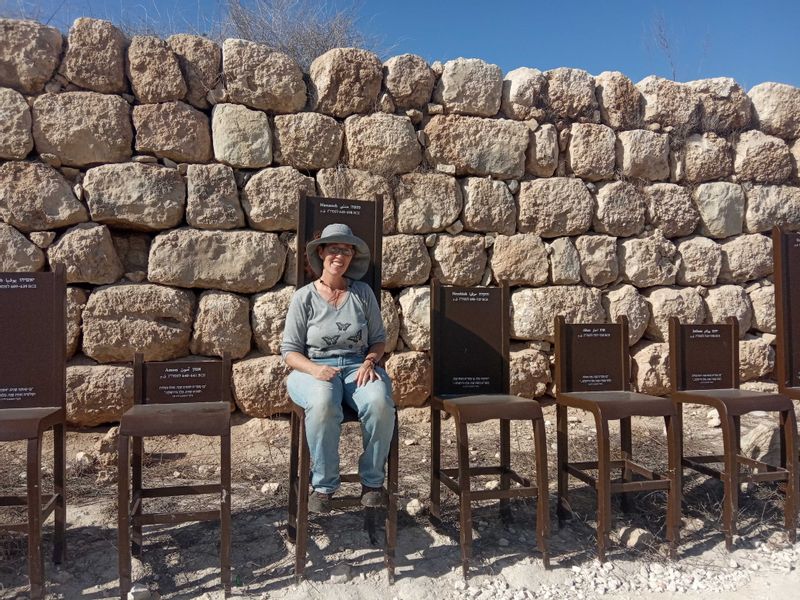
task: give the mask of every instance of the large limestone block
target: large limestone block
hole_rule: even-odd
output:
[[[268,168],[258,172],[250,179],[242,190],[241,201],[250,227],[264,231],[279,231],[295,229],[297,221],[297,207],[302,193],[313,195],[315,191],[314,179],[304,175],[295,169],[288,167]]]
[[[39,163],[17,162],[7,162],[0,166],[0,219],[23,232],[39,231],[64,227],[88,220],[87,210],[76,198],[70,185],[59,172],[48,166]]]
[[[401,110],[410,109],[419,109],[426,106],[431,99],[431,95],[435,84],[435,76],[428,64],[422,57],[412,54],[403,54],[389,58],[383,65],[384,77],[384,83],[394,102],[396,108]]]
[[[453,165],[458,176],[465,175],[491,176],[498,179],[518,179],[524,174],[526,152],[529,142],[529,130],[526,124],[506,119],[484,119],[476,117],[456,115],[438,115],[433,117],[424,129],[428,142],[426,153],[427,161],[433,165]]]
[[[516,235],[498,235],[495,239],[491,261],[491,266],[495,281],[505,283],[511,286],[522,285],[539,286],[547,283],[549,268],[547,249],[539,236],[535,234],[518,234]]]
[[[750,125],[752,113],[752,103],[744,90],[734,79],[725,77],[718,77],[687,82],[688,87],[698,94],[701,107],[701,128],[705,131],[711,131],[723,134],[731,131],[747,129]]]
[[[674,316],[678,318],[682,324],[701,324],[705,321],[706,311],[703,299],[695,288],[660,287],[647,290],[642,294],[650,306],[651,317],[645,333],[647,338],[658,341],[667,341],[669,337],[669,319]]]
[[[669,354],[669,343],[663,343],[643,341],[632,348],[633,365],[632,374],[636,389],[640,393],[655,395],[666,395],[671,392]]]
[[[686,181],[690,183],[699,183],[729,177],[733,172],[733,149],[726,139],[718,136],[713,133],[704,133],[689,136],[684,144],[683,155],[683,167]]]
[[[282,276],[287,251],[276,234],[243,230],[235,231],[205,231],[182,228],[157,235],[152,243],[149,260],[148,281],[183,287],[211,288],[242,293],[253,293],[266,290],[274,286]]]
[[[37,152],[41,154],[53,154],[65,166],[78,167],[101,163],[120,162],[130,159],[133,136],[129,104],[119,96],[101,94],[94,92],[68,92],[57,94],[44,94],[36,98],[33,105],[33,135]]]
[[[625,239],[618,243],[619,263],[620,274],[625,281],[641,288],[659,285],[670,285],[675,283],[680,258],[674,244],[668,240],[657,229],[652,232],[636,238]]]
[[[718,283],[742,283],[763,277],[772,273],[773,266],[772,257],[772,242],[771,238],[761,234],[746,234],[730,238],[721,243],[722,261],[720,273],[718,279]]]
[[[461,189],[456,179],[443,174],[421,173],[409,173],[400,177],[394,186],[394,194],[397,218],[397,230],[401,233],[429,233],[443,230],[454,222],[461,212],[463,204]]]
[[[739,343],[739,359],[740,379],[742,382],[751,381],[772,374],[775,366],[775,351],[769,343],[761,337],[749,336],[745,339],[742,339]]]
[[[776,333],[775,292],[774,285],[770,282],[764,281],[762,286],[749,290],[750,301],[753,308],[753,318],[751,326],[755,330],[766,333]]]
[[[700,220],[700,215],[692,199],[691,192],[687,189],[678,185],[666,183],[655,183],[644,188],[643,192],[647,210],[647,216],[649,223],[661,230],[665,237],[669,238],[688,235],[694,232]]]
[[[94,221],[122,228],[151,231],[173,227],[179,224],[183,218],[186,190],[183,179],[176,170],[158,166],[135,163],[126,163],[119,165],[105,165],[89,169],[86,173],[83,183],[85,196]]]
[[[133,35],[127,51],[127,71],[133,93],[140,103],[155,103],[182,100],[188,91],[176,56],[165,41],[151,35]]]
[[[463,234],[459,235],[439,234],[431,250],[432,268],[432,275],[445,285],[469,286],[476,285],[480,282],[487,265],[487,255],[484,245],[483,237],[476,234]]]
[[[125,271],[115,249],[110,232],[106,226],[94,223],[83,223],[71,228],[52,245],[48,249],[48,259],[51,267],[60,263],[65,269],[67,283],[109,284],[118,280]]]
[[[604,71],[594,78],[597,98],[602,122],[616,130],[636,129],[641,127],[643,114],[643,96],[628,77],[617,71]]]
[[[627,131],[617,133],[616,150],[616,165],[623,175],[627,176],[655,181],[666,179],[669,175],[669,136],[642,129]]]
[[[619,284],[605,291],[602,298],[602,303],[608,317],[609,322],[617,322],[620,316],[626,316],[628,321],[629,346],[639,341],[644,334],[651,317],[650,306],[634,286],[627,284]]]
[[[519,349],[509,352],[510,390],[511,394],[527,398],[535,398],[543,396],[548,391],[548,384],[552,383],[549,358],[545,353],[533,348]]]
[[[746,206],[744,230],[749,233],[768,232],[775,226],[787,227],[795,229],[800,225],[800,188],[792,186],[769,186],[755,185],[745,190]]]
[[[88,293],[83,289],[78,287],[68,286],[66,292],[66,358],[69,359],[78,351],[81,333],[82,313],[88,300]]]
[[[42,91],[46,82],[49,81],[59,63],[62,47],[62,35],[56,28],[47,26],[31,21],[0,19],[0,86],[13,88],[25,94],[36,94]]]
[[[581,279],[580,274],[580,257],[571,239],[567,237],[555,238],[551,243],[546,244],[549,257],[550,267],[550,282],[555,285],[566,285],[579,283]]]
[[[501,69],[496,65],[487,63],[479,59],[459,58],[445,62],[441,76],[437,82],[433,94],[434,101],[444,106],[446,112],[451,113],[489,117],[496,115],[500,108],[503,83],[503,77]]]
[[[518,339],[554,341],[554,319],[556,315],[563,315],[568,323],[603,323],[607,319],[602,304],[602,293],[596,288],[589,288],[581,286],[552,286],[537,288],[519,288],[511,293],[511,336]]]
[[[722,253],[719,245],[712,240],[701,236],[691,236],[677,241],[676,245],[680,260],[676,281],[680,285],[692,286],[697,285],[710,286],[716,284],[722,264]]]
[[[487,232],[495,232],[506,235],[513,235],[516,227],[516,204],[514,198],[506,184],[502,182],[478,177],[468,177],[460,181],[464,205],[461,221],[466,231]]]
[[[767,134],[779,137],[787,140],[800,138],[800,88],[781,83],[765,82],[753,87],[748,93],[753,105],[755,119],[760,130]]]
[[[223,43],[222,54],[223,72],[228,96],[231,102],[243,104],[252,108],[270,111],[277,113],[292,113],[302,110],[307,100],[306,87],[301,69],[288,55],[273,50],[267,46],[242,39],[226,39]]]
[[[381,290],[381,300],[380,304],[382,320],[386,334],[386,338],[384,352],[387,354],[395,351],[399,337],[400,323],[399,313],[393,298],[390,292],[386,290]]]
[[[34,144],[31,128],[32,120],[30,108],[24,97],[18,92],[9,88],[0,88],[0,159],[16,160],[25,158],[33,148]]]
[[[530,135],[525,168],[527,173],[531,174],[538,177],[551,177],[558,166],[559,158],[558,132],[554,125],[550,124],[543,124],[534,131]]]
[[[403,288],[397,297],[401,316],[400,335],[407,348],[412,350],[423,351],[430,349],[430,290],[428,286]]]
[[[12,226],[0,222],[0,247],[3,251],[0,255],[0,272],[25,272],[41,270],[45,262],[45,257],[43,252]]]
[[[250,417],[265,418],[278,414],[285,414],[291,412],[291,401],[286,390],[286,379],[291,371],[280,356],[262,356],[252,355],[246,359],[236,362],[232,369],[232,385],[233,395],[237,406],[244,414]]]
[[[557,118],[565,118],[579,120],[600,121],[595,116],[597,105],[594,80],[588,72],[580,69],[563,67],[550,70],[545,72],[548,81],[547,96],[547,102],[551,113]]]
[[[401,234],[383,237],[382,248],[382,286],[386,288],[397,288],[426,283],[429,277],[431,268],[431,260],[423,236]]]
[[[250,304],[248,299],[231,293],[212,290],[201,293],[199,300],[190,346],[191,354],[222,357],[226,353],[233,359],[243,358],[250,350],[251,336],[249,313]]]
[[[615,181],[599,186],[596,196],[596,205],[593,220],[593,229],[597,232],[615,236],[625,237],[637,235],[642,232],[645,224],[646,208],[644,195],[636,186],[624,181]]]
[[[582,234],[588,230],[592,222],[594,200],[581,179],[558,177],[521,182],[518,200],[519,207],[517,228],[520,233],[535,233],[545,238]]]
[[[150,284],[124,284],[98,288],[91,293],[83,314],[83,353],[99,362],[116,362],[131,361],[135,352],[143,352],[145,360],[168,360],[188,355],[194,310],[195,298],[193,292]]]
[[[208,118],[204,113],[180,101],[135,106],[133,110],[133,123],[136,130],[136,150],[141,153],[150,154],[177,162],[209,162],[212,158],[212,141]]]
[[[373,201],[380,195],[383,199],[383,235],[392,234],[396,229],[394,198],[387,178],[362,170],[339,167],[328,169],[320,169],[317,173],[317,185],[321,196],[326,197],[345,198],[369,201]]]
[[[705,299],[707,311],[707,319],[709,323],[725,323],[728,317],[736,317],[739,323],[740,337],[743,338],[752,325],[753,315],[752,305],[748,294],[743,288],[737,285],[721,285],[709,288]]]
[[[271,290],[253,296],[252,305],[251,322],[254,342],[261,353],[267,355],[279,355],[286,315],[295,290],[295,286],[279,286]]]
[[[67,420],[70,425],[78,427],[91,427],[120,420],[125,411],[134,405],[134,375],[132,366],[99,365],[82,357],[66,367],[66,394]]]
[[[366,50],[351,48],[334,48],[317,57],[310,66],[309,72],[312,110],[343,119],[351,114],[371,112],[376,104],[382,81],[382,64],[377,55]]]
[[[572,126],[568,153],[570,168],[574,174],[585,180],[596,181],[609,179],[613,178],[616,157],[615,152],[616,137],[612,128],[603,125],[588,123],[577,123]]]
[[[502,111],[506,117],[518,120],[540,119],[545,116],[544,106],[546,98],[547,79],[543,73],[537,69],[525,67],[521,67],[508,72],[503,79],[501,106]]]
[[[231,229],[245,226],[244,214],[240,205],[239,196],[233,170],[226,165],[212,164],[205,165],[197,164],[188,165],[187,174],[187,194],[186,221],[190,226],[201,229]]]
[[[393,397],[397,406],[402,408],[411,407],[420,407],[424,405],[431,393],[432,385],[432,366],[428,356],[425,352],[410,351],[393,353],[386,362],[386,371],[392,381]]]
[[[386,176],[412,172],[419,164],[422,158],[422,151],[413,125],[408,117],[378,113],[364,116],[354,115],[346,119],[344,127],[346,159],[349,166]]]
[[[789,148],[783,140],[777,137],[767,135],[757,130],[752,130],[741,133],[736,146],[735,171],[739,180],[777,184],[782,183],[791,176],[793,166]]]
[[[222,50],[219,45],[208,39],[197,35],[178,34],[168,37],[167,43],[178,59],[179,65],[187,88],[186,101],[199,109],[209,108],[207,97],[208,92],[216,87],[221,77]]]
[[[616,281],[619,275],[619,268],[617,256],[617,238],[606,235],[589,233],[576,238],[575,245],[580,258],[580,266],[581,279],[586,285],[595,286],[604,286]]]
[[[343,142],[343,132],[341,126],[331,117],[317,113],[306,112],[290,115],[279,115],[275,117],[275,138],[274,157],[277,164],[290,166],[303,170],[315,170],[335,166],[338,162]]]
[[[242,105],[222,103],[213,106],[211,123],[214,155],[216,160],[237,168],[253,169],[269,166],[273,159],[272,138],[269,119],[266,113],[258,110],[252,110]]]
[[[744,215],[745,197],[741,185],[725,182],[702,183],[694,190],[693,198],[700,216],[700,234],[719,239],[742,233],[742,224]]]
[[[692,131],[700,125],[700,97],[699,93],[686,84],[655,76],[649,76],[636,84],[637,89],[642,93],[644,100],[644,121],[645,125],[658,124],[663,128],[671,127],[681,131]]]
[[[125,54],[128,42],[124,33],[108,21],[83,17],[75,20],[69,32],[65,54],[58,72],[76,86],[101,93],[123,93],[127,91],[127,84],[125,76]]]

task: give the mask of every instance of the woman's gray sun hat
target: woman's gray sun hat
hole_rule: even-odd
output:
[[[306,246],[306,254],[310,265],[317,276],[322,274],[322,260],[316,250],[320,245],[338,243],[352,245],[356,251],[345,274],[349,279],[359,280],[365,275],[369,267],[370,259],[370,253],[369,248],[363,240],[353,234],[348,225],[335,223],[324,227],[320,237],[309,242]]]

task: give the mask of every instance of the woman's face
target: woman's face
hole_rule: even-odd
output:
[[[328,272],[333,275],[344,276],[355,253],[355,249],[352,245],[341,243],[333,243],[320,246],[317,250],[323,264],[323,270]]]

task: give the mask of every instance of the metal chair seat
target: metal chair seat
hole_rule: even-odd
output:
[[[37,438],[56,424],[65,422],[65,410],[58,407],[35,407],[33,408],[13,408],[0,410],[0,441],[16,441]]]

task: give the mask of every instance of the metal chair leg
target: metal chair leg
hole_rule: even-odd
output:
[[[467,424],[459,421],[456,428],[458,451],[459,494],[460,502],[460,540],[462,560],[462,568],[464,579],[468,577],[469,564],[472,552],[472,532],[470,480],[469,447]]]
[[[510,440],[510,421],[506,419],[500,419],[500,466],[503,471],[501,475],[500,486],[501,491],[510,489],[511,479],[509,473],[511,465]],[[507,499],[501,499],[499,503],[500,507],[500,514],[504,521],[508,522],[511,520],[510,501]]]
[[[440,477],[441,461],[441,411],[431,407],[431,431],[430,484],[430,515],[433,520],[437,521],[441,518],[440,507],[441,481]]]
[[[229,434],[221,436],[220,443],[221,450],[220,463],[220,484],[221,488],[220,509],[220,556],[221,580],[226,598],[231,594],[231,438]]]
[[[735,534],[735,522],[738,505],[738,464],[734,437],[735,433],[735,427],[732,419],[726,414],[719,414],[722,425],[724,456],[724,471],[722,475],[724,492],[723,505],[723,526],[726,548],[729,552],[733,550],[733,538]]]
[[[54,493],[56,497],[56,503],[54,513],[55,524],[54,539],[53,562],[59,565],[64,558],[65,552],[66,528],[66,502],[65,479],[66,441],[65,424],[58,424],[53,427],[54,437],[53,475],[54,481]]]
[[[388,458],[387,477],[388,484],[387,495],[386,535],[385,565],[387,569],[388,578],[390,583],[394,583],[396,565],[395,556],[397,541],[397,506],[399,459],[399,432],[397,415],[395,413],[395,424]]]
[[[533,429],[535,445],[535,456],[537,487],[537,516],[536,520],[538,548],[542,555],[543,565],[546,570],[550,568],[549,538],[550,530],[549,489],[547,467],[547,446],[544,419],[536,419],[533,423]]]
[[[298,477],[299,443],[299,429],[298,418],[296,413],[293,409],[290,415],[290,449],[289,472],[288,527],[287,532],[289,540],[294,543],[296,542],[297,528]]]
[[[130,508],[129,487],[129,471],[130,467],[129,446],[129,437],[121,434],[118,441],[118,563],[120,596],[121,600],[127,600],[128,594],[131,588],[131,559],[129,506]]]
[[[682,468],[680,462],[680,419],[676,416],[665,416],[665,422],[667,437],[668,465],[668,475],[670,482],[667,501],[667,536],[670,546],[670,558],[673,560],[677,559],[677,548],[680,542],[680,532],[682,489]]]
[[[297,538],[295,544],[295,577],[299,583],[303,578],[307,554],[308,522],[309,475],[310,469],[310,451],[307,445],[304,420],[299,417],[299,466],[297,516]]]
[[[631,417],[620,419],[620,430],[621,452],[622,457],[626,462],[623,467],[622,478],[624,482],[629,482],[633,480],[633,473],[630,469],[627,461],[633,461],[632,448],[632,434]],[[624,491],[621,495],[621,506],[623,511],[627,513],[632,509],[632,494]]]
[[[608,545],[608,537],[611,527],[611,495],[610,491],[611,479],[608,421],[596,414],[596,428],[598,448],[598,472],[596,485],[597,497],[597,528],[598,560],[603,563],[606,558],[606,552]]]
[[[561,405],[556,405],[557,421],[557,509],[557,516],[560,527],[568,516],[568,507],[569,503],[568,488],[568,481],[569,477],[567,469],[567,465],[569,454],[569,442],[568,429],[567,408]]]
[[[28,550],[27,554],[29,575],[30,597],[37,600],[44,599],[45,595],[43,550],[41,541],[42,519],[41,488],[41,439],[39,437],[29,439],[27,445],[27,505],[28,527]]]
[[[785,514],[785,524],[789,540],[794,544],[797,538],[796,531],[798,504],[798,480],[799,474],[797,439],[797,427],[795,414],[793,410],[780,412],[782,438],[787,456],[786,460],[787,478],[784,510]]]

